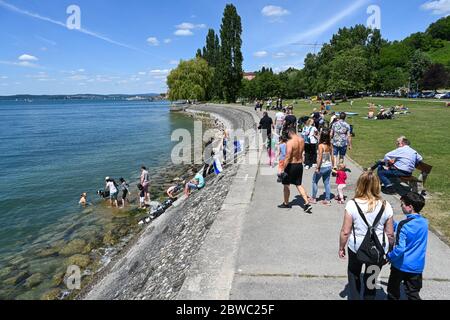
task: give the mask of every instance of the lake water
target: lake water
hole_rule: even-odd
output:
[[[70,247],[65,255],[39,252],[44,248],[50,249],[56,244],[61,248],[75,239],[84,241],[82,245],[101,241],[105,233],[110,232],[118,224],[135,224],[136,218],[102,204],[94,192],[104,187],[104,177],[109,176],[118,179],[123,176],[129,183],[139,180],[140,166],[144,164],[151,168],[151,172],[159,172],[167,165],[174,142],[169,141],[172,131],[178,128],[193,130],[192,118],[169,112],[169,102],[117,101],[37,101],[30,102],[0,101],[0,299],[36,298],[55,286],[55,274],[66,271],[63,261],[71,254]],[[87,209],[80,208],[78,203],[81,192],[87,192],[89,201],[97,205]],[[27,280],[33,274],[35,281]]]

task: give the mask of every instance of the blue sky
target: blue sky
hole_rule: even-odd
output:
[[[370,5],[379,6],[381,15],[381,30],[384,37],[390,40],[401,39],[414,32],[425,30],[428,25],[439,18],[450,14],[450,0],[317,0],[313,1],[297,0],[241,0],[237,1],[207,0],[113,0],[0,0],[0,95],[22,94],[133,93],[166,92],[165,80],[168,73],[180,59],[190,59],[195,55],[196,49],[203,46],[209,27],[219,31],[224,7],[228,3],[233,3],[237,8],[243,22],[243,41],[244,69],[250,72],[266,66],[278,71],[293,67],[300,68],[307,53],[315,50],[310,44],[327,42],[340,27],[366,23],[370,15],[366,12]],[[67,29],[66,22],[70,15],[66,11],[70,5],[76,5],[81,9],[80,30]]]

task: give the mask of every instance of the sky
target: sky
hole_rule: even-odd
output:
[[[400,40],[414,32],[425,31],[429,24],[444,16],[450,15],[450,0],[241,0],[164,0],[0,0],[0,95],[27,94],[73,94],[84,93],[107,94],[128,94],[161,93],[167,91],[166,78],[171,69],[175,68],[179,61],[193,58],[197,49],[203,47],[209,27],[219,32],[224,8],[227,3],[234,3],[241,17],[243,29],[242,40],[245,72],[259,70],[262,66],[271,67],[277,73],[290,67],[301,68],[306,54],[320,50],[320,45],[329,41],[331,37],[339,28],[371,23],[380,27],[383,37],[389,40]]]

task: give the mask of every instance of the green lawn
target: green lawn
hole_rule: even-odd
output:
[[[355,99],[352,108],[349,103],[341,103],[334,107],[335,111],[359,112],[359,115],[348,119],[349,124],[353,124],[356,136],[353,141],[353,150],[349,152],[350,157],[364,167],[369,167],[375,160],[380,159],[388,152],[396,148],[395,139],[404,134],[412,143],[412,147],[418,151],[424,158],[425,162],[434,167],[427,181],[426,188],[431,192],[431,196],[424,211],[425,215],[429,218],[434,228],[444,234],[448,241],[450,237],[450,136],[447,131],[450,126],[450,108],[445,107],[445,103],[438,101],[425,101],[411,102],[406,100],[375,98],[367,98],[363,99]],[[367,115],[369,102],[388,107],[402,104],[409,108],[411,114],[398,116],[396,120],[366,120],[362,118]],[[312,106],[307,102],[298,100],[294,103],[296,116],[310,115],[314,107],[319,108],[319,103]]]

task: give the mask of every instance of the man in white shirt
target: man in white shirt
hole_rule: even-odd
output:
[[[281,136],[282,128],[283,130],[283,125],[285,118],[286,115],[285,114],[283,111],[278,111],[275,116],[276,134],[279,136]]]

